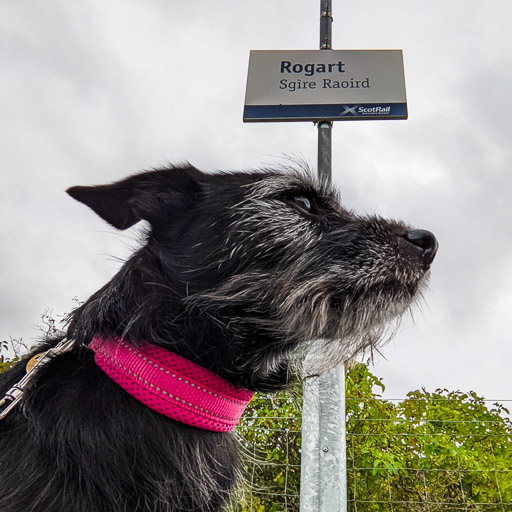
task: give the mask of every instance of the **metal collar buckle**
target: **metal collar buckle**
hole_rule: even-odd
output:
[[[27,372],[25,376],[8,390],[0,401],[0,409],[5,408],[0,413],[0,422],[10,413],[23,397],[25,389],[34,377],[39,369],[46,365],[53,358],[70,351],[75,347],[75,340],[65,338],[55,346],[42,353],[37,355],[37,360],[34,365],[27,364]]]

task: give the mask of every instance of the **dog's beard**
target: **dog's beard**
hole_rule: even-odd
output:
[[[190,297],[189,302],[213,315],[222,315],[235,310],[237,315],[230,318],[230,325],[235,329],[243,327],[244,333],[262,333],[276,342],[276,347],[263,347],[268,354],[274,354],[270,367],[279,364],[274,353],[291,360],[293,367],[309,374],[322,373],[368,349],[375,348],[391,338],[396,331],[403,315],[421,296],[420,289],[426,281],[426,276],[412,287],[400,283],[373,285],[369,289],[341,290],[334,287],[332,275],[305,280],[298,286],[294,284],[289,275],[268,275],[254,271],[234,276],[213,291]]]

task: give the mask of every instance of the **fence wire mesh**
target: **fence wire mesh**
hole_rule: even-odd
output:
[[[267,397],[258,395],[254,398],[244,414],[243,419],[236,432],[242,448],[242,468],[243,474],[242,487],[236,495],[236,503],[232,505],[235,512],[266,512],[299,511],[300,471],[301,417],[301,399],[300,392],[291,393],[281,393]]]
[[[357,364],[349,369],[346,376],[346,413],[348,512],[512,512],[512,424],[508,408],[512,400],[486,400],[475,394],[440,390],[433,392],[415,390],[402,399],[383,399],[379,394],[384,388],[382,381],[373,375],[366,366]],[[290,395],[284,393],[270,397],[256,396],[237,430],[243,452],[244,487],[232,507],[235,512],[299,512],[300,491],[301,396],[300,389]]]
[[[459,393],[437,399],[442,392],[427,397],[383,402],[357,402],[358,412],[349,419],[347,426],[347,446],[349,495],[348,510],[356,512],[370,511],[413,512],[512,511],[512,423],[500,413],[506,413],[502,405],[491,405],[475,396]],[[466,419],[462,419],[469,409],[474,414]],[[371,417],[364,417],[372,409]]]

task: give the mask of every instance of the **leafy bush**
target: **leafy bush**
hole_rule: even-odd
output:
[[[256,395],[245,411],[242,422],[237,432],[242,449],[243,471],[244,480],[240,495],[236,497],[237,504],[232,506],[235,512],[253,511],[258,512],[280,512],[284,510],[299,510],[300,466],[301,423],[300,411],[302,398],[300,388],[291,393],[281,393],[269,396]]]
[[[477,512],[512,512],[512,423],[504,406],[496,403],[488,406],[486,401],[474,393],[463,393],[439,389],[432,393],[423,389],[411,392],[401,401],[384,400],[379,393],[384,390],[384,383],[363,364],[355,364],[346,373],[347,465],[349,511],[358,512],[421,512]],[[261,511],[299,511],[300,473],[300,388],[292,399],[286,394],[269,397],[257,397],[250,405],[237,431],[245,451],[244,468],[246,491],[233,507],[236,512]],[[246,489],[252,486],[252,494]]]
[[[484,399],[472,392],[468,393],[438,389],[432,393],[423,389],[408,393],[406,399],[395,403],[384,400],[372,390],[376,387],[385,390],[382,381],[370,373],[364,365],[357,365],[348,372],[346,384],[347,396],[347,444],[349,496],[349,510],[387,511],[392,501],[394,511],[421,511],[426,510],[475,511],[480,510],[501,512],[512,509],[512,427],[506,407],[496,403],[489,407]]]
[[[13,367],[16,362],[19,361],[23,354],[27,352],[27,349],[21,338],[19,339],[9,338],[9,340],[2,340],[0,343],[0,373],[9,369]]]

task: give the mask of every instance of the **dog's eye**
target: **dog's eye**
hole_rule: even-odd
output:
[[[304,196],[296,196],[291,198],[291,201],[300,208],[305,211],[309,213],[311,213],[312,209],[311,201],[306,197]]]

